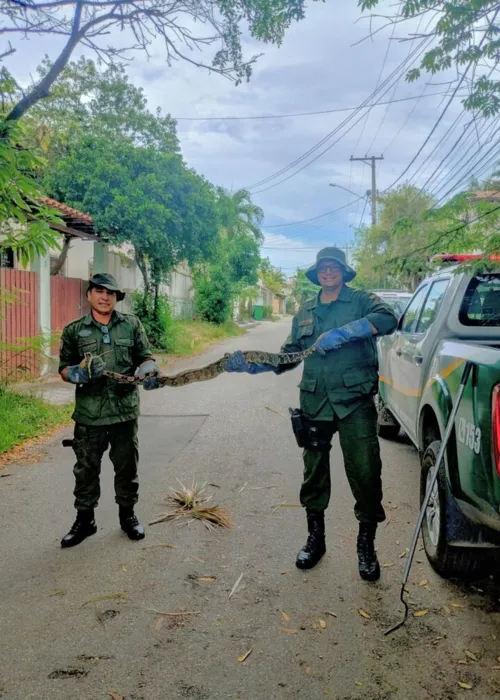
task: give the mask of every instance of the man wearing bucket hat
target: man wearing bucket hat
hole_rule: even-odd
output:
[[[64,327],[61,343],[59,371],[64,381],[76,384],[73,449],[77,460],[74,468],[76,521],[60,543],[62,547],[75,546],[97,531],[94,514],[100,495],[99,477],[102,457],[108,446],[115,473],[115,500],[119,507],[119,519],[121,527],[131,540],[138,540],[144,538],[144,531],[133,511],[138,499],[138,450],[137,427],[139,411],[139,396],[136,384],[119,384],[103,376],[104,368],[127,375],[135,374],[142,377],[160,371],[153,359],[144,329],[138,318],[115,310],[115,305],[125,297],[111,274],[101,273],[90,277],[87,293],[90,313]]]
[[[326,551],[324,512],[329,504],[331,487],[329,456],[332,436],[338,431],[347,476],[355,501],[355,515],[360,524],[357,545],[359,573],[364,580],[377,580],[381,574],[374,543],[377,524],[386,518],[382,504],[381,461],[376,427],[377,417],[374,399],[378,383],[378,365],[375,336],[389,334],[397,327],[397,317],[378,297],[346,286],[357,274],[347,263],[344,252],[333,246],[319,251],[315,264],[305,272],[308,279],[322,288],[318,295],[303,305],[293,319],[291,333],[281,349],[283,353],[301,352],[316,344],[316,352],[305,359],[303,376],[299,385],[301,410],[292,412],[292,422],[299,446],[303,447],[304,478],[300,493],[301,503],[306,511],[309,536],[306,544],[298,554],[296,564],[299,569],[314,568]],[[279,366],[247,364],[240,353],[234,353],[227,361],[226,370],[255,374],[268,371],[282,372],[293,369],[294,365]]]

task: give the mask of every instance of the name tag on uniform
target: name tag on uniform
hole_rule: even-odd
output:
[[[302,327],[314,324],[313,323],[313,319],[307,319],[300,322],[299,322],[298,326],[301,327]]]

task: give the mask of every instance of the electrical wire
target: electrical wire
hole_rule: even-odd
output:
[[[265,226],[266,229],[293,226],[302,224],[317,220],[335,213],[341,210],[345,209],[358,200],[354,200],[347,204],[335,209],[320,215],[311,218],[289,223],[280,224]],[[359,196],[358,199],[362,199],[362,196]]]
[[[387,89],[386,86],[400,71],[405,69],[406,64],[420,53],[421,55],[425,50],[425,45],[429,45],[431,40],[425,38],[412,53],[410,57],[408,57],[386,78],[378,89],[370,94],[364,102],[356,109],[354,113],[347,118],[307,151],[290,163],[271,175],[251,185],[246,186],[245,189],[251,190],[266,184],[282,175],[316,152],[334,136],[351,122],[354,117],[361,111],[373,108],[368,106],[371,100],[373,100],[377,93],[382,92],[381,97],[388,93],[393,86],[392,82]],[[328,148],[323,151],[315,158],[308,163],[304,167],[306,167],[319,158],[335,144],[331,144]],[[340,138],[346,135],[365,115],[364,112],[361,117]],[[297,170],[292,176],[304,169],[303,167]],[[285,179],[275,184],[279,184],[290,178]]]

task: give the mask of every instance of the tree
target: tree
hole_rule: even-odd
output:
[[[148,55],[152,44],[157,38],[163,42],[166,60],[170,66],[173,61],[182,60],[220,74],[238,83],[250,78],[252,67],[259,56],[244,58],[241,40],[242,31],[247,29],[253,39],[268,43],[280,44],[286,30],[293,21],[301,20],[304,16],[305,0],[201,0],[194,2],[187,0],[92,0],[0,0],[0,11],[4,20],[0,33],[9,38],[38,36],[64,38],[66,43],[48,71],[14,106],[7,116],[10,121],[19,119],[40,100],[49,96],[52,87],[68,63],[76,47],[80,45],[96,53],[103,62],[108,64],[138,52]],[[209,66],[195,58],[195,51],[214,44],[218,47]],[[10,41],[0,52],[0,58],[5,58],[17,51]]]
[[[500,219],[500,211],[495,213],[498,206],[487,202],[475,202],[472,191],[462,192],[441,208],[433,208],[434,202],[431,196],[410,185],[403,185],[380,197],[381,206],[378,226],[360,229],[357,233],[357,244],[356,255],[358,275],[354,282],[357,287],[368,288],[404,287],[413,291],[432,266],[431,257],[439,253],[473,252],[482,249],[492,253],[495,245],[500,247],[500,241],[496,233]]]
[[[11,249],[20,256],[24,265],[33,260],[36,255],[44,253],[48,248],[58,248],[60,235],[50,228],[50,223],[63,223],[55,211],[42,204],[40,199],[42,192],[36,181],[30,176],[30,172],[40,166],[40,160],[31,152],[18,147],[24,136],[21,124],[7,123],[0,118],[0,130],[4,132],[0,142],[0,256],[3,249]]]
[[[33,135],[34,145],[42,148],[51,162],[63,156],[69,144],[82,135],[122,137],[139,146],[153,147],[162,152],[180,152],[175,121],[168,115],[163,115],[159,109],[155,113],[149,112],[143,90],[131,84],[121,64],[111,65],[103,71],[99,70],[93,61],[82,57],[76,62],[69,63],[62,72],[49,97],[35,105],[26,118]],[[51,69],[52,65],[46,58],[37,71],[42,80]]]
[[[286,281],[285,275],[283,274],[281,270],[271,265],[269,258],[266,258],[261,260],[260,273],[259,271],[260,277],[264,285],[274,294],[282,294]]]
[[[152,293],[158,298],[159,288],[169,271],[184,259],[193,265],[213,253],[217,242],[218,223],[215,200],[211,186],[193,171],[188,169],[178,155],[162,153],[154,148],[133,146],[126,138],[86,137],[70,148],[68,155],[54,166],[43,181],[51,195],[91,214],[99,232],[113,242],[131,241],[135,249],[136,260],[144,279],[145,295]]]
[[[292,289],[292,295],[294,299],[299,306],[303,305],[306,301],[314,297],[318,294],[319,288],[307,278],[303,269],[298,268],[296,274],[295,280]]]
[[[252,202],[251,195],[247,190],[241,189],[233,192],[229,192],[221,187],[217,187],[218,207],[221,230],[221,236],[229,239],[238,236],[246,235],[253,236],[256,241],[263,242],[263,235],[261,230],[261,226],[264,216],[263,210]]]
[[[500,81],[496,77],[500,60],[500,3],[496,0],[408,0],[403,0],[398,6],[398,15],[390,17],[374,15],[384,20],[384,24],[375,31],[380,31],[384,26],[404,23],[417,17],[421,19],[428,16],[430,29],[418,34],[411,33],[407,39],[428,39],[431,43],[427,45],[418,67],[412,68],[407,74],[407,80],[412,81],[417,80],[423,72],[434,74],[454,68],[456,72],[455,87],[457,92],[461,86],[468,89],[469,95],[463,102],[465,108],[486,116],[497,114],[500,109]],[[372,10],[380,4],[380,0],[357,0],[362,10]]]

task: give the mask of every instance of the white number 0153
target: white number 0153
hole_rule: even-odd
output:
[[[472,423],[465,420],[465,418],[460,418],[458,425],[458,440],[479,455],[481,447],[481,429]]]

